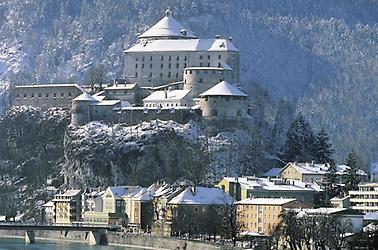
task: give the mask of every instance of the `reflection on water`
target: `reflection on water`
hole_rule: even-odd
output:
[[[57,242],[41,240],[36,239],[36,243],[32,244],[25,244],[24,239],[18,238],[4,238],[0,237],[0,250],[50,250],[54,249],[59,250],[87,250],[91,249],[96,250],[123,250],[128,249],[126,250],[142,249],[140,248],[134,248],[115,246],[90,246],[83,243],[60,242]]]

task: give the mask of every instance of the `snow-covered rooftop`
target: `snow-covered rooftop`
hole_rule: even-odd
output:
[[[75,101],[83,101],[94,102],[98,102],[98,100],[94,97],[88,93],[84,91],[82,94],[73,99]]]
[[[133,84],[121,84],[115,85],[105,88],[105,90],[130,90],[136,87],[137,84],[135,83]]]
[[[102,101],[94,103],[94,104],[91,105],[93,106],[113,106],[118,104],[121,103],[121,100],[102,100]]]
[[[227,39],[189,39],[185,40],[179,39],[174,40],[166,39],[159,40],[151,40],[147,42],[137,44],[130,48],[125,51],[128,52],[146,52],[169,51],[232,51],[239,52],[239,50],[235,47],[233,43]]]
[[[182,39],[189,38],[196,38],[196,36],[189,30],[188,30],[176,20],[172,17],[172,11],[168,10],[167,10],[164,17],[158,22],[141,35],[140,34],[139,38],[158,38],[162,37],[167,38],[184,38]]]
[[[82,87],[79,85],[75,83],[59,83],[53,84],[55,83],[52,83],[48,84],[41,84],[23,85],[15,86],[15,88],[43,88],[60,87],[75,87],[81,90],[82,90]]]
[[[281,205],[297,200],[294,198],[251,198],[253,199],[248,198],[234,203],[236,204],[240,204],[257,205]]]
[[[219,188],[209,187],[189,187],[169,201],[169,204],[175,204],[198,205],[218,205],[231,204],[235,201],[231,196]]]
[[[325,175],[330,165],[326,164],[322,164],[302,163],[288,163],[292,165],[299,171],[303,174],[316,174]],[[336,173],[339,175],[345,175],[350,167],[346,165],[340,164],[341,165],[336,165]],[[357,174],[362,175],[367,175],[363,170],[359,169],[358,168],[357,173]]]
[[[190,91],[191,90],[172,90],[170,91],[156,91],[147,97],[142,100],[145,101],[164,101],[162,100],[174,101],[183,99]],[[167,94],[167,97],[164,95]]]
[[[237,88],[237,87],[230,83],[226,81],[221,81],[221,82],[199,95],[202,97],[205,96],[241,96],[245,97],[248,96]]]
[[[248,190],[256,190],[279,191],[286,191],[290,192],[297,191],[316,191],[318,192],[323,191],[317,184],[313,183],[306,183],[296,180],[292,180],[284,181],[281,179],[273,179],[253,177],[241,177],[237,178],[233,177],[225,177],[225,179],[231,182],[238,182],[244,188]]]

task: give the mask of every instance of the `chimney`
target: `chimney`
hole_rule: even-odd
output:
[[[193,195],[196,195],[196,186],[192,186],[191,189]]]
[[[164,89],[164,94],[166,100],[167,98],[168,93],[167,89]]]

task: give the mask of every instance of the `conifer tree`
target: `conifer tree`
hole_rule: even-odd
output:
[[[326,194],[326,204],[329,204],[329,199],[337,195],[337,183],[339,183],[339,180],[337,174],[337,169],[335,164],[333,163],[331,163],[325,175],[324,184],[324,186]]]
[[[286,162],[295,161],[308,162],[317,159],[316,152],[316,138],[309,123],[305,119],[300,112],[292,123],[287,133],[287,139],[284,147],[284,151],[283,158]]]
[[[357,172],[358,170],[358,158],[354,151],[352,151],[352,152],[348,154],[345,164],[350,167],[347,171],[344,182],[346,190],[356,190],[360,181],[360,177],[359,177]]]
[[[322,128],[317,135],[316,142],[317,163],[328,163],[330,164],[335,162],[332,158],[332,154],[334,153],[333,146],[331,142],[328,133],[324,130],[326,129]]]

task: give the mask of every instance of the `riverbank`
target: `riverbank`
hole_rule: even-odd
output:
[[[134,234],[126,234],[110,232],[106,236],[108,245],[143,249],[159,250],[180,249],[201,249],[206,250],[225,249],[238,249],[232,247],[220,245],[213,243],[207,243],[195,241],[172,238],[159,237],[150,235]],[[88,232],[70,231],[35,231],[35,238],[37,243],[40,240],[44,240],[61,241],[79,243],[88,243],[88,239],[89,235]],[[24,239],[25,231],[21,230],[0,230],[0,236],[21,238]]]

